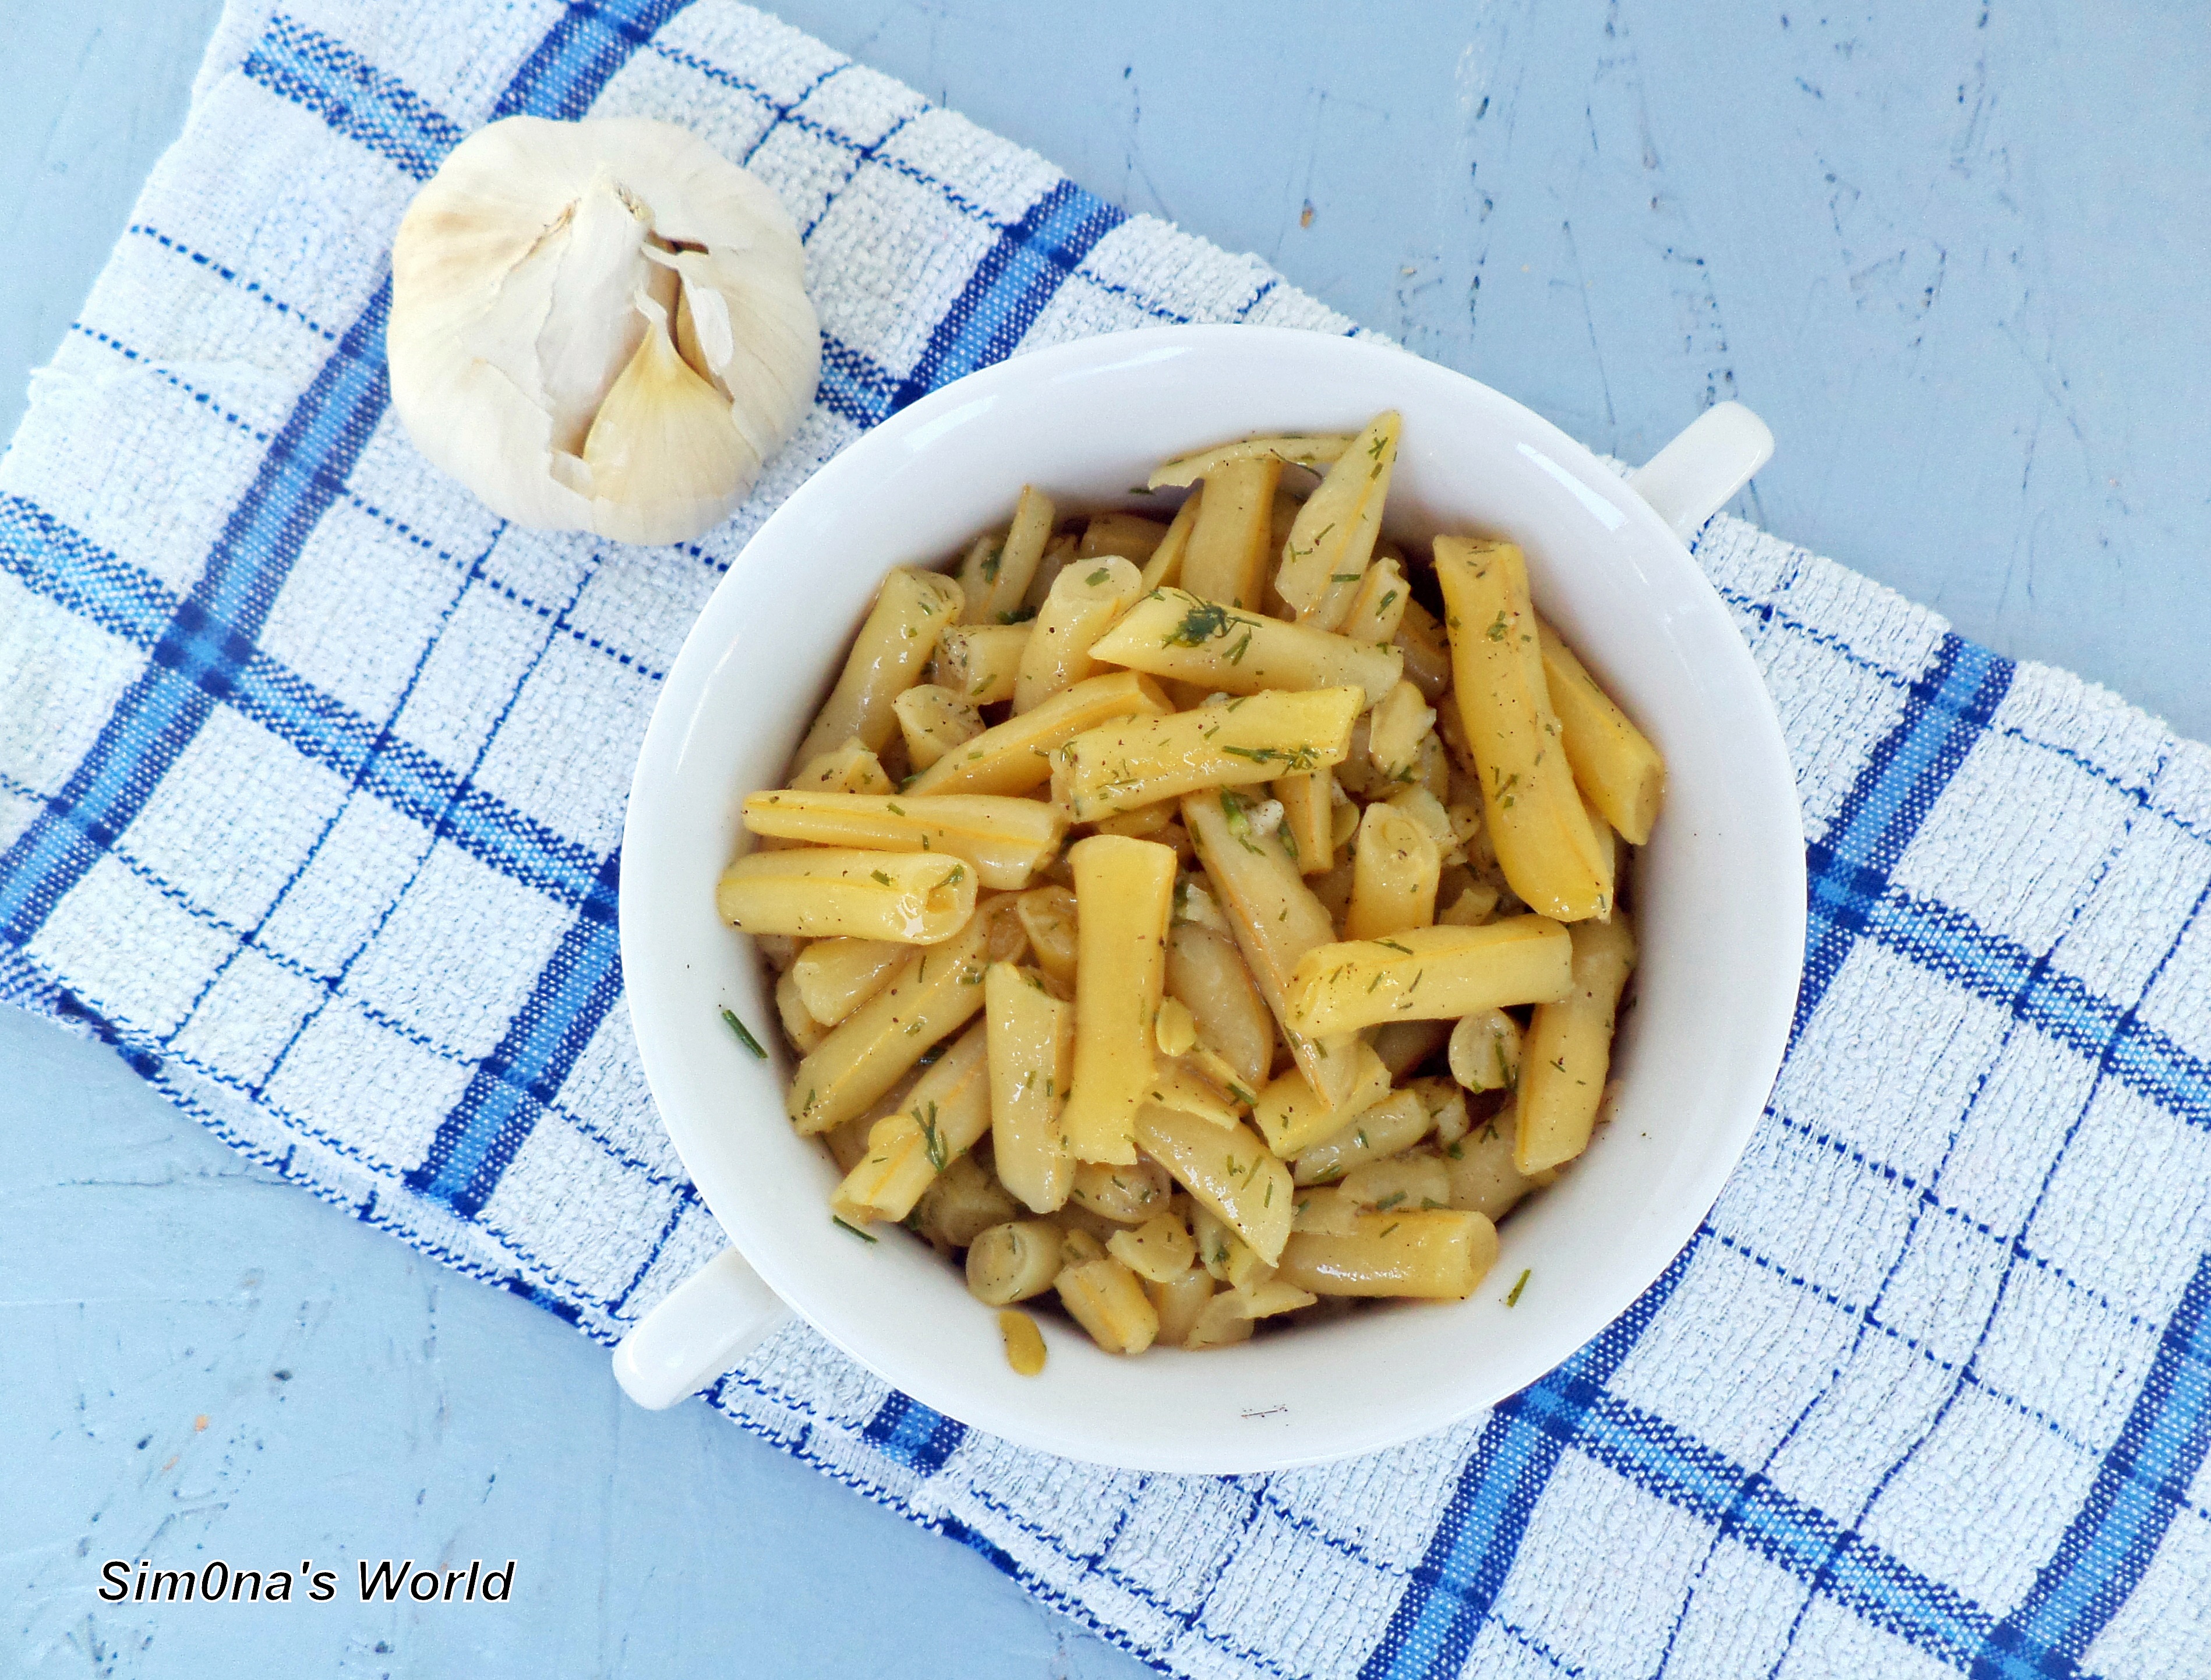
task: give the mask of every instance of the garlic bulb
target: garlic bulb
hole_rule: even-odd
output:
[[[395,240],[387,346],[393,403],[419,450],[508,519],[536,528],[581,529],[639,544],[689,540],[727,517],[811,403],[821,364],[817,322],[803,288],[803,254],[792,221],[770,189],[686,130],[653,120],[615,118],[566,123],[520,116],[492,123],[457,147],[409,208]]]

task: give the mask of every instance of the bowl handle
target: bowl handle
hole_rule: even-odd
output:
[[[650,1410],[665,1409],[694,1393],[730,1369],[791,1316],[791,1310],[732,1248],[724,1250],[677,1286],[627,1333],[611,1358],[617,1382],[634,1402]]]
[[[1742,404],[1729,400],[1707,409],[1646,462],[1629,474],[1628,483],[1686,542],[1772,456],[1773,435],[1760,418]]]

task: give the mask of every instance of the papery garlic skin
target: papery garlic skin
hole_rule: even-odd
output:
[[[421,452],[510,520],[540,529],[580,529],[638,544],[688,541],[712,528],[737,505],[811,403],[820,372],[819,325],[804,289],[804,257],[794,224],[772,190],[685,129],[645,118],[597,118],[570,123],[517,116],[487,125],[453,150],[403,216],[393,248],[393,299],[386,336],[393,404]]]

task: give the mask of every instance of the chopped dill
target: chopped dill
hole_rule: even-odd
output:
[[[1253,748],[1229,746],[1219,749],[1223,752],[1263,764],[1280,762],[1284,766],[1285,773],[1309,773],[1318,766],[1318,754],[1310,744],[1290,749],[1284,749],[1269,746]]]
[[[724,1021],[743,1045],[757,1060],[767,1060],[767,1052],[733,1011],[724,1006],[720,1012]]]
[[[1165,645],[1198,648],[1209,639],[1226,636],[1238,620],[1228,608],[1216,602],[1192,600],[1193,603],[1176,629],[1166,637]]]
[[[1220,802],[1229,831],[1248,852],[1259,853],[1262,849],[1253,840],[1248,806],[1243,799],[1227,788],[1220,790]]]

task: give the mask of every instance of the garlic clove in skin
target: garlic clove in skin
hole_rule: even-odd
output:
[[[409,208],[393,245],[393,306],[386,335],[394,406],[420,450],[505,517],[533,528],[580,529],[639,544],[685,541],[704,533],[736,507],[810,405],[819,374],[820,340],[796,228],[771,190],[684,129],[651,120],[509,118],[488,125],[457,147]]]
[[[640,291],[635,306],[651,323],[636,351],[599,408],[581,450],[585,480],[598,497],[618,511],[653,503],[670,523],[706,529],[724,517],[726,486],[741,475],[748,480],[760,457],[734,425],[730,401],[680,354],[662,304]],[[602,529],[602,534],[628,541],[654,541],[651,536],[631,536],[629,529]]]

